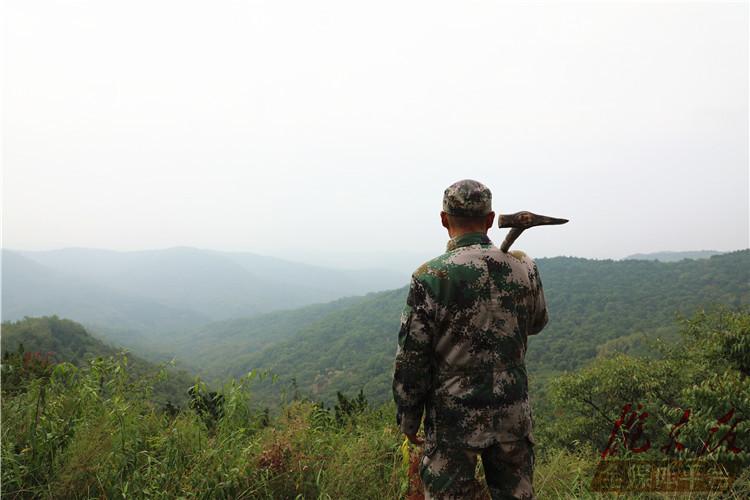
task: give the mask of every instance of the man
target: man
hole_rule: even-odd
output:
[[[413,273],[406,307],[402,315],[395,366],[393,389],[399,427],[413,444],[423,444],[416,435],[424,414],[425,449],[419,469],[427,499],[471,499],[480,494],[481,486],[475,478],[476,457],[481,456],[488,486],[493,498],[534,498],[532,483],[534,457],[531,416],[524,358],[527,347],[527,336],[539,333],[549,320],[537,266],[522,252],[505,253],[493,245],[486,233],[496,217],[491,207],[491,191],[475,180],[461,180],[444,191],[441,221],[451,237],[446,253],[422,265]]]

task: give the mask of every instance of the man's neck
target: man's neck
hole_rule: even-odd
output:
[[[474,228],[468,229],[460,228],[449,228],[449,238],[454,239],[460,237],[467,234],[479,233],[487,235],[487,229],[482,229]]]
[[[491,245],[492,243],[485,231],[475,231],[471,232],[464,232],[459,236],[450,239],[446,246],[446,251],[451,251],[461,247],[473,245]]]

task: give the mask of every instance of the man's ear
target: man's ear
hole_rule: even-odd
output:
[[[494,222],[495,214],[494,212],[491,212],[486,215],[485,225],[487,230],[488,229],[492,227]]]
[[[445,211],[441,211],[440,213],[442,226],[447,229],[449,229],[448,216],[448,215]]]

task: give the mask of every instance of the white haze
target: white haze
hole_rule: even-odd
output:
[[[497,212],[528,210],[572,219],[567,226],[531,230],[518,243],[533,256],[573,255],[600,258],[663,250],[736,249],[748,247],[748,3],[650,3],[534,4],[487,1],[166,1],[10,1],[5,2],[5,69],[3,91],[3,247],[33,250],[75,246],[128,250],[182,246],[254,252],[328,264],[386,267],[389,261],[441,253],[447,238],[438,218],[443,188],[461,178],[478,178],[492,189]]]

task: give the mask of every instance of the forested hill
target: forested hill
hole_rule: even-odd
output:
[[[28,318],[15,322],[3,322],[2,327],[1,348],[3,353],[14,352],[22,345],[24,351],[33,353],[50,354],[54,361],[64,361],[79,365],[91,357],[104,356],[111,356],[117,354],[116,350],[93,337],[79,324],[73,321],[56,317],[41,317],[37,318]]]
[[[624,350],[637,344],[643,349],[644,339],[671,335],[676,327],[675,319],[712,304],[735,305],[750,304],[750,249],[699,260],[685,260],[674,263],[651,261],[601,261],[563,257],[538,260],[552,319],[547,328],[530,342],[528,360],[532,375],[577,368],[597,355],[597,349]],[[249,319],[210,325],[202,329],[198,342],[185,341],[178,354],[210,376],[240,375],[254,368],[269,369],[287,381],[294,379],[300,390],[329,401],[338,390],[351,393],[363,388],[371,401],[389,399],[390,380],[399,319],[407,289],[403,288],[350,300],[326,311],[315,309],[316,313],[280,312]],[[284,328],[275,331],[275,339],[266,336],[262,346],[256,341],[258,332],[284,322]],[[261,389],[262,393],[271,394],[278,391],[278,387]]]
[[[264,348],[289,338],[295,337],[300,330],[340,310],[346,310],[362,302],[364,297],[358,296],[343,298],[327,303],[313,305],[281,312],[264,314],[214,323],[175,333],[166,338],[155,338],[150,345],[151,350],[161,358],[175,356],[181,359],[193,359],[196,366],[220,367],[225,365],[229,352],[233,366],[244,365],[244,357],[253,355]],[[234,373],[234,368],[225,373]],[[209,373],[217,373],[212,368]]]
[[[650,334],[675,332],[677,326],[675,321],[678,317],[691,315],[695,309],[720,304],[732,307],[750,303],[750,250],[742,250],[705,259],[665,263],[654,261],[594,261],[578,258],[562,258],[540,259],[539,264],[550,311],[550,323],[541,336],[533,339],[530,345],[528,360],[532,368],[573,369],[596,355],[598,347],[611,340],[644,332]]]
[[[17,353],[22,349],[22,354],[38,356],[53,363],[68,362],[81,367],[94,358],[119,356],[122,352],[106,344],[89,334],[83,326],[71,320],[52,317],[25,318],[19,321],[2,323],[1,349],[4,358]],[[168,368],[166,378],[155,383],[154,399],[161,404],[168,402],[183,403],[187,397],[187,389],[192,383],[192,379],[186,372]],[[129,363],[135,376],[148,375],[156,376],[161,368],[128,352]]]
[[[663,262],[675,262],[687,259],[702,259],[709,258],[712,256],[721,254],[721,252],[714,250],[701,250],[697,251],[670,251],[647,253],[632,254],[624,258],[627,260],[657,260]]]

